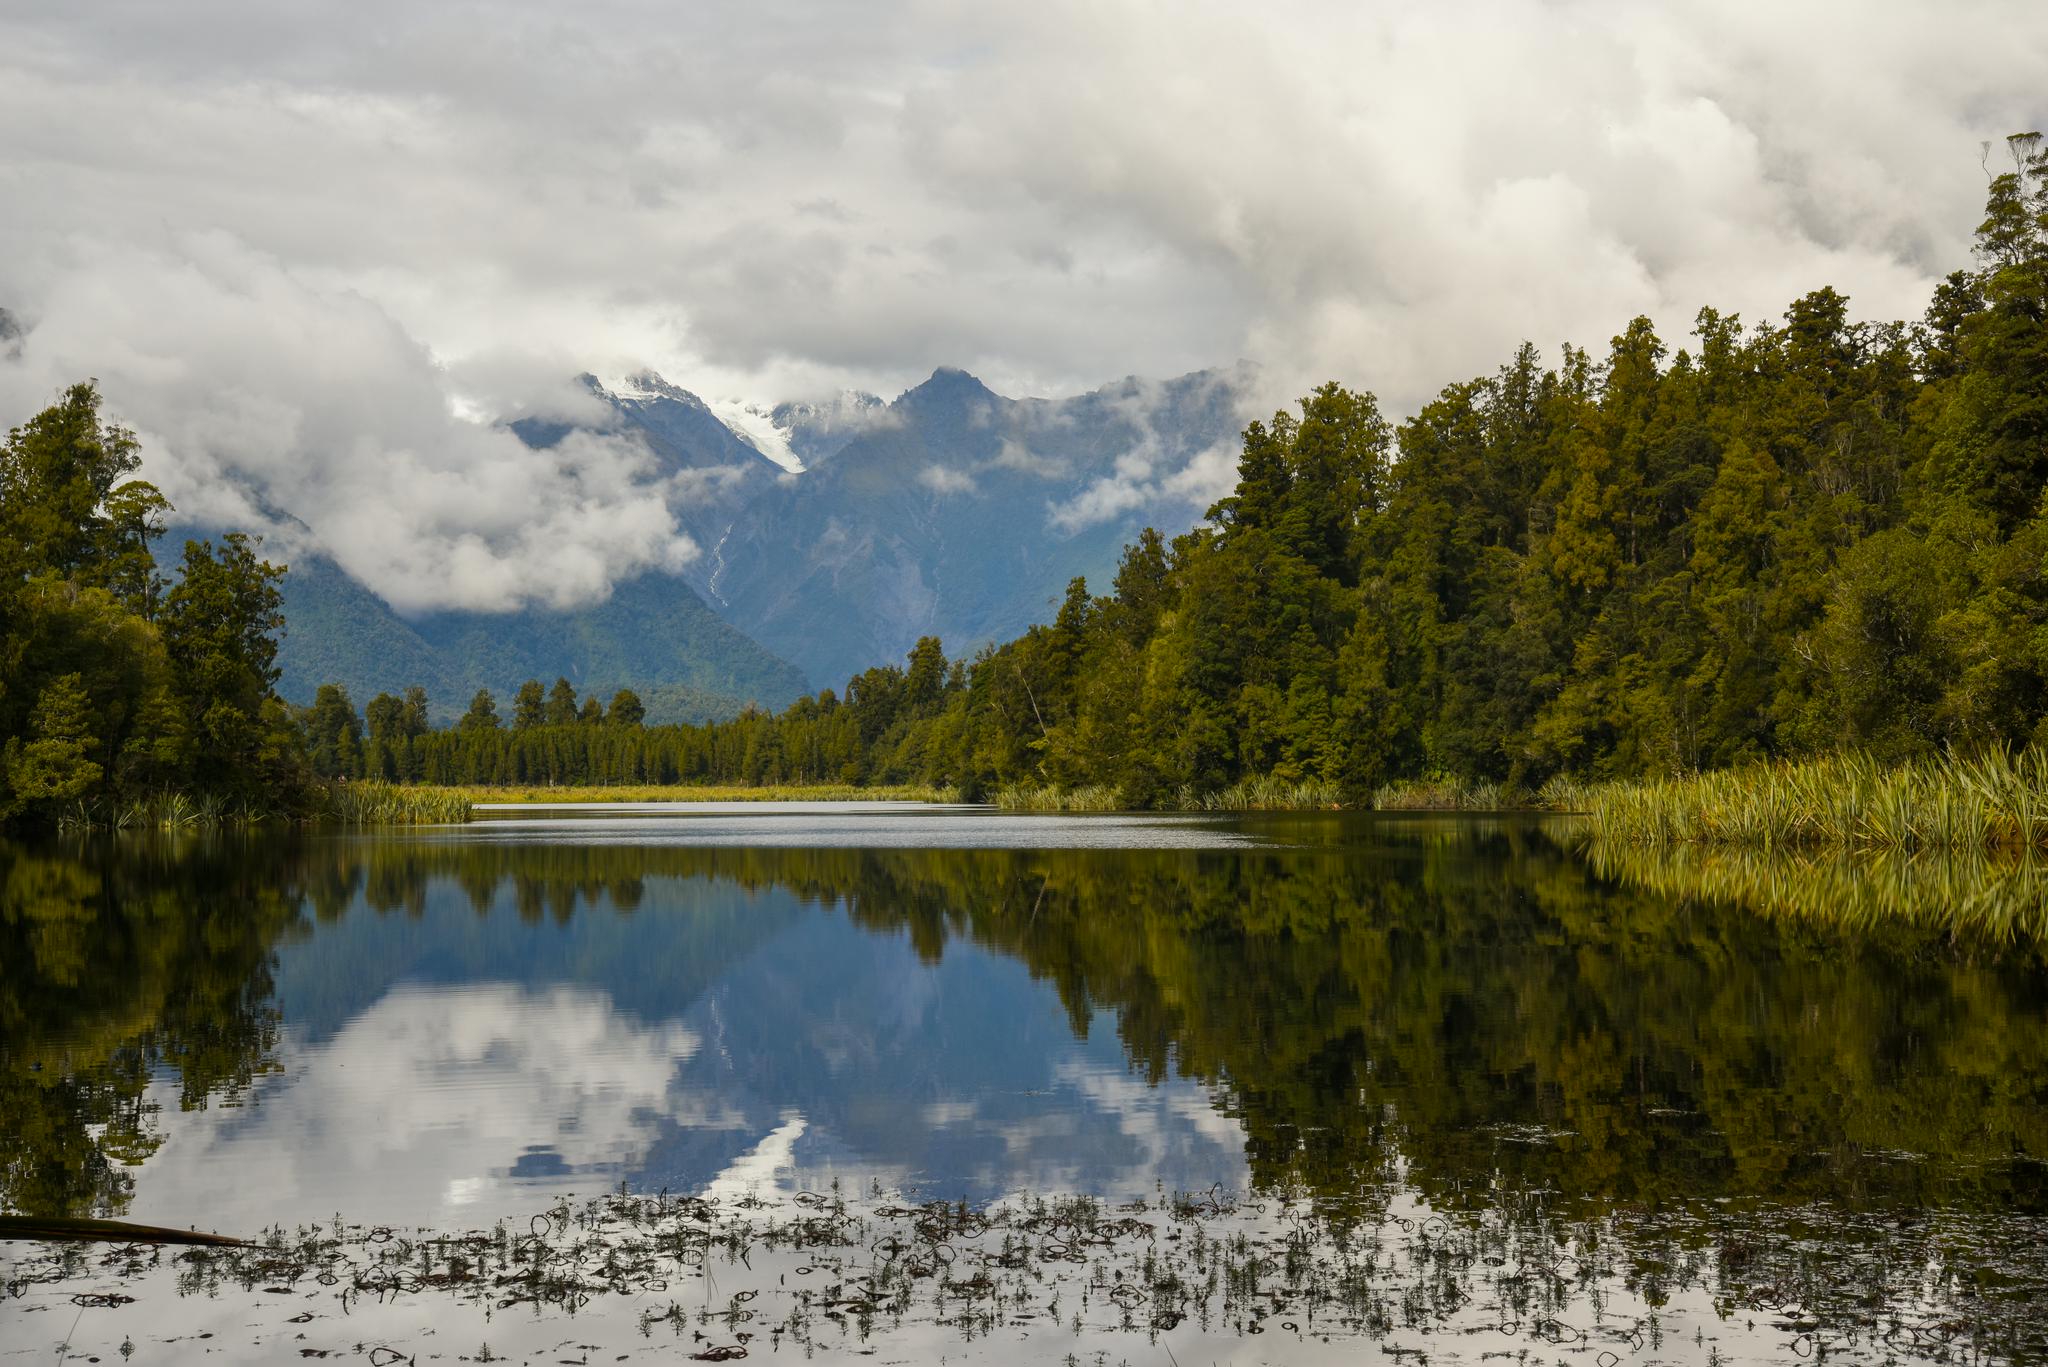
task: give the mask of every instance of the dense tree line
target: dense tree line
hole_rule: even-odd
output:
[[[101,420],[98,389],[86,382],[68,388],[58,403],[9,432],[0,452],[0,822],[50,820],[71,804],[174,791],[266,811],[294,810],[305,801],[307,775],[295,720],[273,691],[281,568],[258,558],[256,541],[240,534],[186,543],[174,576],[161,575],[151,550],[170,505],[153,485],[132,477],[140,461],[133,433]]]
[[[1890,755],[2041,740],[2048,694],[2048,149],[2035,134],[2010,139],[2015,168],[1992,181],[1974,269],[1949,275],[1918,324],[1852,322],[1845,297],[1825,287],[1794,302],[1779,322],[1753,325],[1706,308],[1677,353],[1639,317],[1596,354],[1570,347],[1547,369],[1528,345],[1494,374],[1449,386],[1407,423],[1390,424],[1372,396],[1330,385],[1244,434],[1237,486],[1196,530],[1169,542],[1150,532],[1128,550],[1106,596],[1075,580],[1051,623],[960,663],[927,638],[902,668],[878,668],[783,711],[697,728],[465,727],[426,746],[440,777],[484,781],[929,781],[984,791],[1006,783],[1110,784],[1141,804],[1258,775],[1333,783],[1359,795],[1388,780],[1432,776],[1536,785],[1548,777],[1669,773],[1852,746]]]

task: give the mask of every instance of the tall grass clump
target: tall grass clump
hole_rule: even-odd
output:
[[[1400,781],[1382,785],[1372,794],[1371,807],[1379,811],[1499,812],[1522,811],[1551,805],[1546,799],[1521,787],[1490,782],[1467,783],[1445,778]]]
[[[2033,748],[2017,751],[1994,749],[1967,756],[1953,754],[1893,764],[1853,753],[1800,761],[1783,761],[1668,779],[1600,784],[1575,792],[1572,809],[1583,812],[1598,838],[1632,844],[1701,844],[1901,850],[2028,850],[2048,848],[2048,751]]]
[[[1271,775],[1243,779],[1222,790],[1201,792],[1184,785],[1177,794],[1177,806],[1182,810],[1212,812],[1322,810],[1341,806],[1341,792],[1337,784],[1315,780],[1295,781]]]
[[[1115,812],[1123,809],[1120,791],[1112,786],[1097,785],[1071,789],[1053,785],[1035,785],[1013,784],[1000,787],[993,796],[994,805],[1003,811],[1049,813]]]
[[[959,786],[922,784],[862,785],[839,783],[788,783],[784,784],[554,785],[410,785],[421,790],[457,795],[475,803],[542,804],[716,802],[775,802],[902,801],[952,805],[963,801]]]
[[[321,816],[330,822],[353,826],[455,824],[468,822],[472,815],[472,803],[466,795],[448,790],[366,781],[328,786]]]
[[[193,795],[176,790],[124,798],[100,798],[70,802],[57,816],[57,828],[68,833],[170,831],[258,825],[278,818],[276,814],[245,799],[231,799],[215,795]]]

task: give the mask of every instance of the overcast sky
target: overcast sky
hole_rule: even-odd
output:
[[[939,364],[962,365],[1009,394],[1074,392],[1126,374],[1162,376],[1247,358],[1262,367],[1268,406],[1328,377],[1373,389],[1398,413],[1505,359],[1517,342],[1601,344],[1635,313],[1650,313],[1677,343],[1703,303],[1761,320],[1821,283],[1844,290],[1864,317],[1917,316],[1935,278],[1965,263],[1984,194],[1979,143],[2048,122],[2048,5],[2041,0],[1646,3],[1209,3],[1193,0],[930,4],[349,0],[0,0],[0,300],[37,329],[0,376],[0,422],[18,422],[68,379],[91,374],[149,443],[150,472],[183,507],[255,518],[250,496],[292,509],[328,544],[356,538],[419,602],[588,598],[618,574],[690,555],[631,450],[594,440],[566,463],[530,462],[475,418],[560,399],[563,376],[651,365],[707,396],[771,401],[857,386],[890,395]]]

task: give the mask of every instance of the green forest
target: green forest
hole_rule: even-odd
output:
[[[1638,317],[1597,354],[1568,346],[1551,367],[1527,344],[1495,373],[1448,386],[1408,422],[1391,423],[1371,395],[1332,384],[1244,433],[1237,488],[1186,536],[1141,538],[1102,595],[1077,578],[1050,624],[960,661],[926,638],[902,667],[876,668],[786,709],[705,727],[616,727],[614,710],[521,706],[507,725],[485,695],[455,731],[394,728],[400,700],[379,698],[365,732],[345,698],[331,698],[314,746],[355,752],[357,773],[457,783],[924,782],[981,794],[1020,784],[1109,790],[1125,805],[1166,805],[1254,778],[1320,785],[1356,801],[1395,779],[1440,779],[1533,789],[1552,777],[1602,779],[1690,773],[1766,758],[1856,750],[1887,760],[2037,742],[2048,717],[2048,147],[2033,133],[2008,139],[2013,169],[1992,177],[1973,268],[1946,277],[1920,322],[1856,322],[1843,295],[1821,287],[1764,324],[1705,309],[1677,351]]]

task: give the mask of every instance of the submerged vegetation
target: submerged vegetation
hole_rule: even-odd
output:
[[[123,1304],[150,1297],[164,1340],[177,1341],[175,1298],[249,1299],[235,1329],[312,1358],[363,1350],[368,1306],[415,1305],[418,1336],[450,1337],[445,1306],[468,1308],[506,1344],[530,1317],[585,1314],[575,1333],[620,1346],[667,1342],[695,1361],[730,1361],[766,1353],[873,1352],[900,1333],[1000,1346],[1003,1361],[1075,1362],[1066,1336],[1134,1337],[1155,1345],[1271,1334],[1282,1345],[1373,1344],[1388,1356],[1426,1357],[1411,1342],[1479,1336],[1502,1357],[1597,1351],[1602,1363],[1689,1340],[1719,1362],[1787,1351],[1806,1359],[1880,1351],[1886,1360],[2024,1362],[2048,1351],[2048,1328],[2034,1311],[2048,1284],[2039,1217],[2021,1217],[1983,1241],[1956,1240],[1917,1222],[1845,1218],[1839,1210],[1667,1212],[1655,1220],[1559,1218],[1539,1193],[1509,1194],[1487,1213],[1401,1208],[1393,1191],[1369,1192],[1344,1213],[1213,1190],[1114,1204],[1083,1195],[1029,1193],[991,1206],[835,1190],[738,1196],[613,1194],[462,1232],[343,1224],[274,1228],[246,1246],[163,1251],[130,1242],[94,1257],[48,1248],[12,1268],[7,1290],[31,1306]],[[412,1360],[388,1339],[370,1354],[373,1363]],[[126,1289],[114,1299],[87,1289],[111,1272]]]

